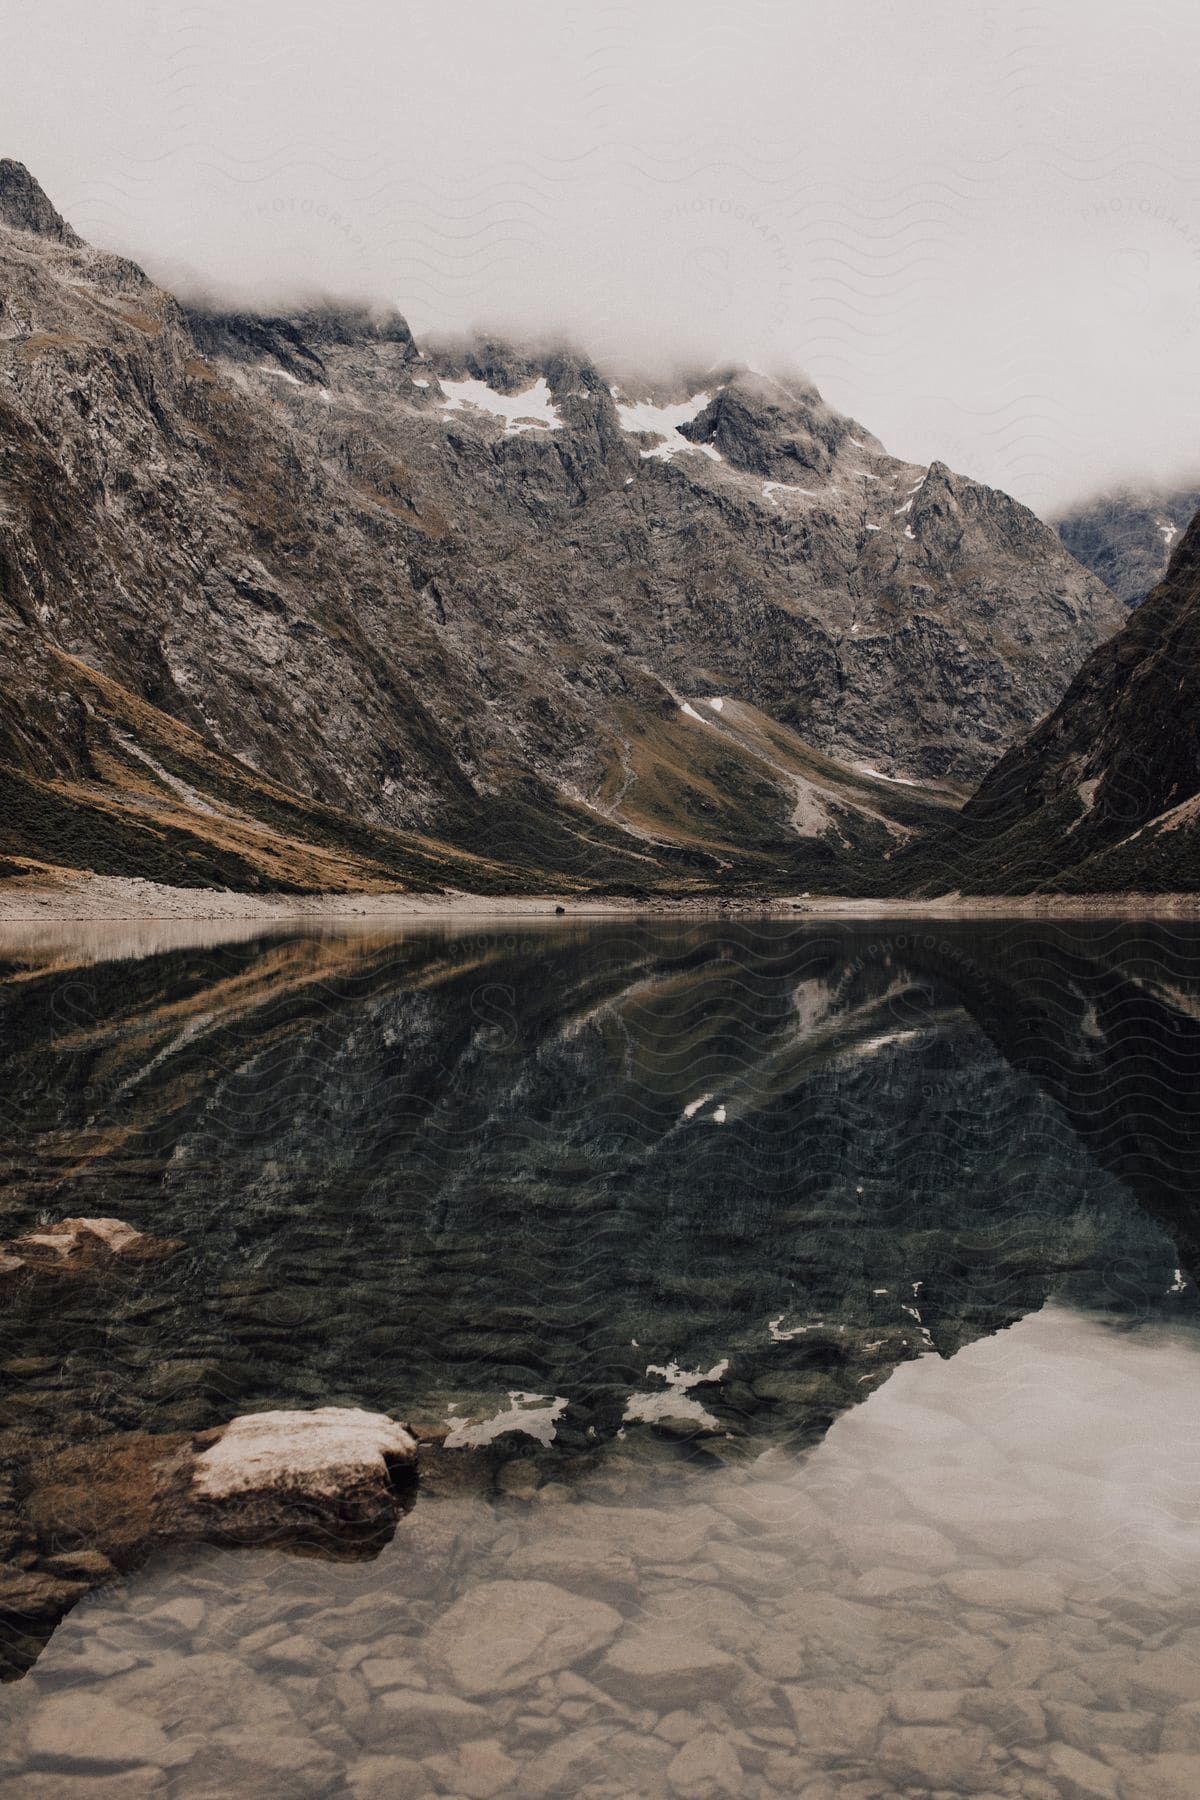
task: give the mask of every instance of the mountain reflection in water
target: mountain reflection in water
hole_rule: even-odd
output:
[[[1184,935],[1112,927],[1097,954],[1095,928],[880,929],[626,924],[573,931],[284,936],[108,963],[9,964],[1,990],[7,1237],[48,1216],[114,1214],[190,1248],[154,1278],[154,1296],[83,1293],[12,1321],[23,1355],[67,1351],[53,1386],[21,1393],[20,1421],[53,1428],[66,1397],[97,1429],[203,1427],[239,1408],[339,1398],[422,1417],[516,1392],[564,1397],[559,1440],[609,1434],[621,1425],[632,1394],[683,1388],[647,1368],[726,1374],[688,1391],[728,1429],[807,1440],[901,1359],[931,1347],[945,1354],[1033,1309],[1054,1289],[1137,1309],[1160,1296],[1193,1246],[1197,1130],[1189,1101],[1200,1062],[1200,1004]]]
[[[1187,1343],[1196,1309],[1200,935],[1182,925],[622,923],[580,926],[299,932],[162,948],[10,942],[0,965],[4,1238],[63,1215],[114,1215],[188,1248],[151,1272],[14,1296],[5,1309],[0,1440],[12,1478],[11,1555],[37,1559],[27,1493],[30,1450],[204,1428],[260,1407],[355,1404],[390,1412],[483,1458],[475,1495],[606,1482],[617,1465],[698,1482],[745,1484],[763,1451],[788,1459],[771,1480],[811,1482],[850,1431],[861,1473],[838,1491],[843,1534],[885,1528],[877,1494],[932,1479],[925,1463],[884,1478],[903,1437],[901,1383],[927,1453],[940,1441],[929,1356],[952,1357],[1055,1301],[1036,1338],[1050,1367],[1066,1321],[1093,1315],[1097,1346],[1174,1323]],[[1014,1377],[1006,1388],[1015,1435],[1071,1421]],[[394,1569],[422,1518],[468,1504],[433,1485],[380,1563]],[[1047,1459],[1047,1504],[1087,1509],[1085,1494]],[[1128,1460],[1094,1476],[1096,1492],[1128,1494],[1138,1477]],[[959,1527],[969,1499],[944,1468],[933,1479]],[[1011,1526],[1036,1533],[1035,1512],[1017,1505]],[[933,1551],[897,1585],[924,1585]],[[888,1406],[846,1413],[887,1388]],[[800,1587],[822,1580],[817,1550]],[[1092,1584],[1116,1579],[1093,1555]]]

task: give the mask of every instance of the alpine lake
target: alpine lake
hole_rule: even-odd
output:
[[[161,1261],[0,1290],[0,1795],[6,1800],[277,1796],[878,1800],[1197,1800],[1200,1770],[1200,928],[1179,922],[566,920],[270,930],[137,924],[8,930],[0,944],[0,1237],[10,1242],[60,1218],[113,1218],[182,1246]],[[358,1407],[405,1422],[419,1441],[418,1472],[388,1528],[352,1542],[141,1542],[137,1495],[110,1477],[131,1452],[264,1410]]]

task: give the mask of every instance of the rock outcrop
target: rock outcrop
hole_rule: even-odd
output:
[[[5,158],[0,160],[0,224],[10,229],[35,234],[71,248],[81,248],[83,242],[55,209],[39,184],[20,162]]]

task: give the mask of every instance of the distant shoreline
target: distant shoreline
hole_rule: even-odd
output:
[[[1200,919],[1200,894],[1048,895],[962,897],[954,894],[930,899],[862,899],[831,896],[798,896],[765,900],[736,897],[651,898],[477,895],[455,892],[432,896],[402,892],[263,896],[224,890],[171,887],[142,879],[70,873],[52,881],[21,878],[0,883],[0,926],[38,924],[62,925],[143,920],[220,921],[272,924],[427,922],[509,919],[648,917],[737,917],[870,919],[1153,918]]]

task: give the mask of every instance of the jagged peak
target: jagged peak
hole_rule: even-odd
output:
[[[24,165],[15,159],[2,158],[0,162],[0,225],[34,234],[73,248],[81,248],[84,242],[71,228],[57,211],[40,185]]]

